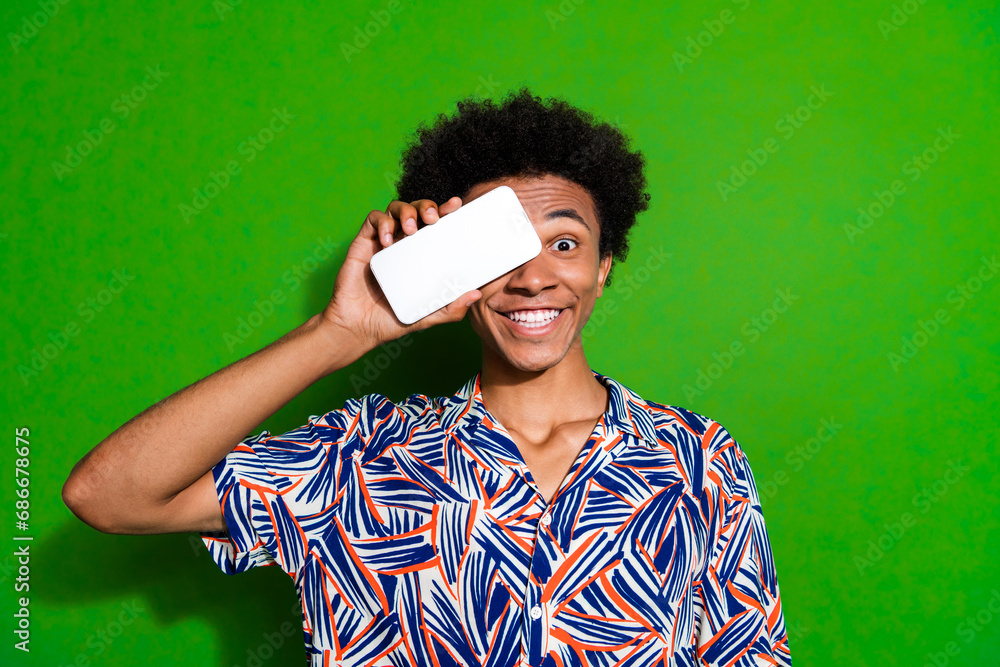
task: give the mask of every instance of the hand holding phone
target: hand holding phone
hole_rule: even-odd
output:
[[[368,351],[407,334],[443,323],[459,321],[464,318],[471,303],[482,296],[478,289],[467,290],[445,306],[410,324],[403,324],[396,316],[370,266],[370,262],[376,254],[423,230],[431,228],[450,214],[459,210],[463,203],[458,196],[439,204],[426,198],[412,202],[392,201],[385,211],[373,210],[367,215],[351,245],[335,279],[332,297],[321,313],[322,327],[346,333],[358,343],[355,352],[359,357]],[[332,336],[337,345],[342,345],[342,335]],[[531,223],[525,216],[520,223]],[[486,194],[469,204],[480,202]],[[418,228],[419,221],[425,225]]]
[[[464,293],[476,289],[535,257],[541,252],[542,243],[513,190],[505,185],[484,194],[467,204],[385,248],[370,258],[371,270],[398,320],[405,324],[411,324],[448,305]]]

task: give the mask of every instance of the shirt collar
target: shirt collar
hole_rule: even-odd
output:
[[[631,434],[647,442],[647,446],[654,446],[658,440],[652,415],[647,402],[635,392],[612,378],[590,369],[594,375],[609,391],[609,406],[604,415],[606,425],[616,427],[620,432]],[[481,393],[481,369],[459,389],[441,414],[441,423],[446,432],[450,433],[459,428],[467,433],[474,431],[488,413],[485,407]]]

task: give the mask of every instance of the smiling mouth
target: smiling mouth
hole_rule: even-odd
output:
[[[522,310],[510,311],[505,313],[501,312],[500,314],[512,321],[526,328],[540,328],[545,326],[557,318],[564,309],[533,309],[529,310]]]

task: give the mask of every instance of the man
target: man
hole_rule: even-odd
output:
[[[397,201],[369,214],[348,252],[327,307],[278,341],[158,403],[111,435],[77,464],[62,492],[67,505],[87,524],[108,533],[199,532],[217,564],[228,575],[275,564],[291,576],[302,603],[304,636],[311,665],[521,665],[561,667],[571,665],[791,665],[773,559],[751,471],[740,446],[721,425],[697,413],[643,399],[622,384],[589,368],[580,335],[610,276],[613,258],[625,260],[628,230],[648,205],[641,153],[629,151],[624,134],[561,101],[546,105],[523,89],[502,103],[461,101],[456,116],[423,128],[404,156]],[[367,265],[375,252],[502,184],[514,188],[543,244],[540,255],[412,325],[404,326],[394,316]],[[379,393],[368,394],[280,436],[243,437],[308,386],[400,336],[467,316],[482,342],[482,368],[451,397],[410,396],[398,404]]]

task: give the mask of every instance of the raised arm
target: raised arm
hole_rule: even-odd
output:
[[[482,295],[474,289],[445,307],[408,326],[401,324],[392,312],[368,266],[372,255],[394,239],[417,231],[417,219],[429,225],[438,219],[437,205],[426,199],[411,204],[395,201],[384,211],[372,211],[366,218],[338,274],[330,304],[318,314],[267,347],[183,389],[147,409],[112,433],[75,465],[62,489],[63,502],[84,522],[103,533],[144,534],[226,530],[211,469],[270,416],[314,382],[356,361],[366,352],[407,333],[463,318],[470,302]],[[439,208],[442,215],[462,206],[457,196]]]

